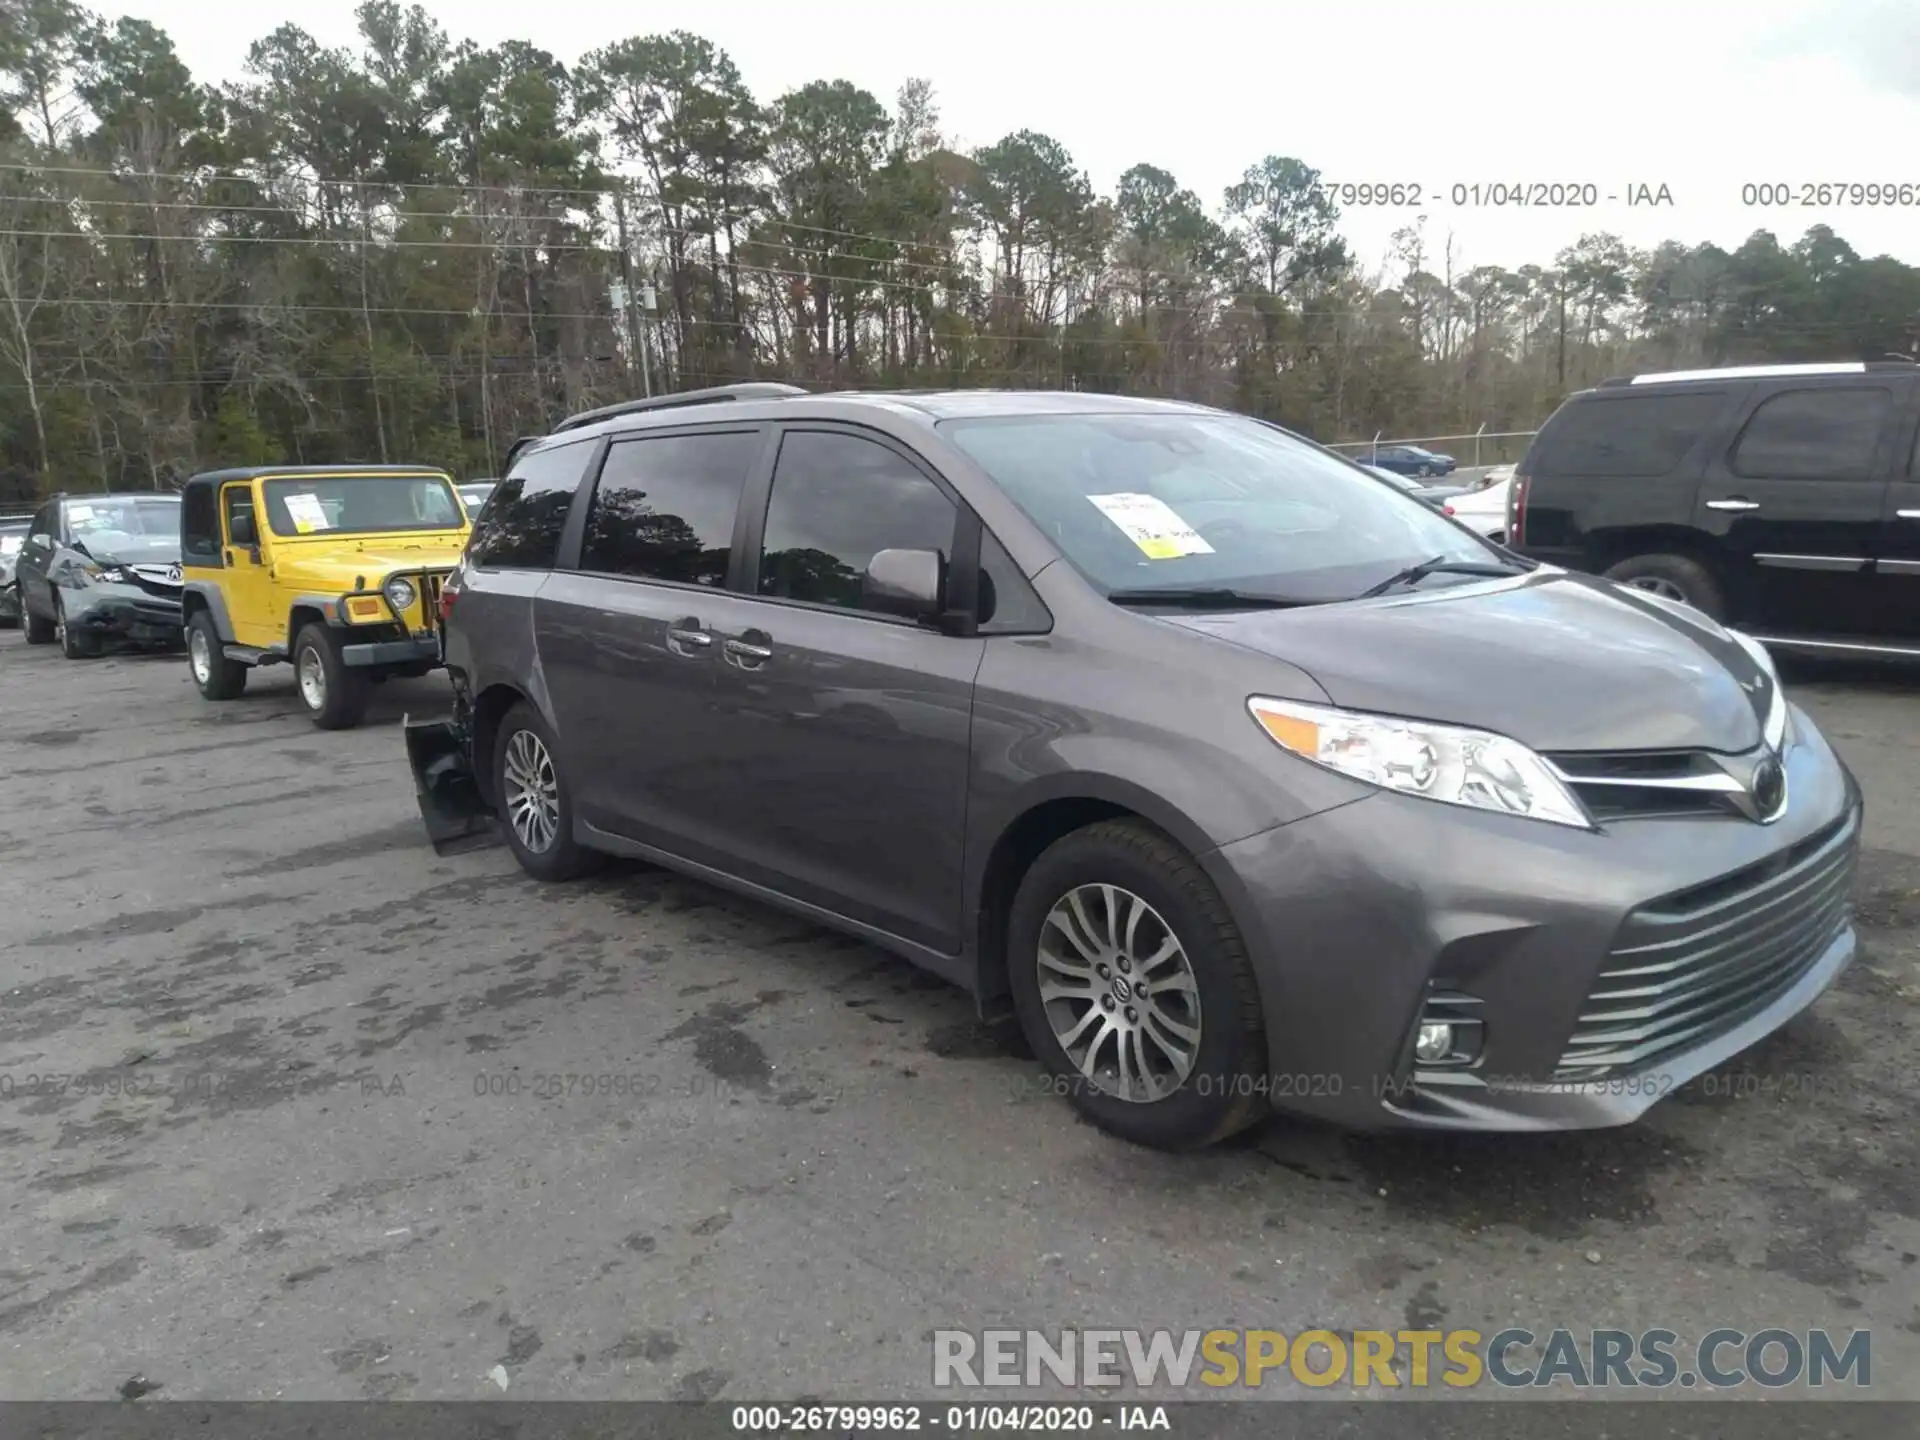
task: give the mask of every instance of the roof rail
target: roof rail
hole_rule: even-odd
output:
[[[725,402],[789,397],[809,393],[800,387],[778,382],[749,382],[740,384],[667,394],[626,401],[573,415],[555,425],[553,433],[579,428],[619,416],[656,410]]]
[[[1777,378],[1894,372],[1907,373],[1920,367],[1908,360],[1886,360],[1797,364],[1770,364],[1705,368],[1701,369],[1648,373],[1632,376],[1614,377],[1601,382],[1600,388],[1698,381]]]

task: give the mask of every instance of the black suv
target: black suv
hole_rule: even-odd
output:
[[[1607,577],[1676,600],[1752,631],[1771,645],[1814,652],[1920,656],[1920,367],[1909,361],[1676,371],[1613,380],[1569,397],[1535,439],[1516,474],[1509,498],[1508,531],[1512,547],[1531,557]]]

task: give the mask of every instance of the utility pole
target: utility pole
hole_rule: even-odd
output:
[[[1563,389],[1566,382],[1566,340],[1567,336],[1566,315],[1566,282],[1564,274],[1559,277],[1558,292],[1558,382]]]
[[[651,391],[644,340],[635,307],[636,299],[628,237],[625,192],[622,186],[616,189],[614,195],[622,284],[622,305],[631,353],[636,356],[642,372],[644,393],[650,395]]]
[[[655,305],[655,287],[650,278],[642,288],[640,299],[642,307],[639,334],[639,351],[642,373],[644,393],[651,397],[649,320]]]

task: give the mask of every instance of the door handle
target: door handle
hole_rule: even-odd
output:
[[[753,668],[771,658],[773,652],[770,646],[763,646],[739,639],[728,639],[724,646],[726,652],[740,662],[753,662],[747,668]]]
[[[1728,498],[1730,499],[1715,500],[1706,502],[1706,508],[1718,511],[1747,512],[1759,509],[1759,503],[1741,498]]]
[[[667,631],[668,648],[687,658],[695,658],[711,646],[713,637],[705,631],[698,619],[689,617],[673,623]]]

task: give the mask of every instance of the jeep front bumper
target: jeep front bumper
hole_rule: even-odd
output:
[[[435,633],[398,640],[344,644],[341,648],[341,659],[345,665],[357,667],[421,664],[436,668],[440,663],[439,639]]]

